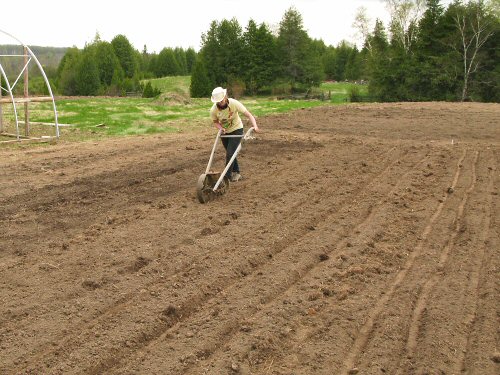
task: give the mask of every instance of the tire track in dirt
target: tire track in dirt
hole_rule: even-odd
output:
[[[197,301],[195,305],[187,311],[186,309],[181,309],[182,318],[175,321],[175,325],[181,324],[190,318],[193,313],[200,309],[200,305],[211,301],[223,294],[232,287],[237,280],[229,284],[225,283],[225,287],[218,293],[208,299]],[[274,258],[283,251],[299,240],[311,230],[306,228],[296,232],[291,236],[272,245],[273,251],[271,252]],[[395,151],[394,146],[386,155],[386,166],[382,173],[372,178],[367,185],[377,185],[376,182],[382,179],[382,174],[386,174],[390,168],[400,160],[400,155],[396,159],[391,161],[390,155]],[[323,215],[330,215],[329,210],[321,208],[313,211],[314,219],[307,220],[313,228],[319,222],[324,221]],[[310,200],[306,198],[296,203],[289,211],[291,217],[298,208]],[[254,264],[252,271],[247,277],[259,272],[259,270],[269,262],[264,263]],[[142,349],[161,336],[154,335],[151,339],[144,342],[138,350]],[[100,367],[91,371],[94,373],[105,371],[118,364],[113,364],[113,366]],[[316,188],[316,193],[311,194],[314,196],[320,192],[328,194],[322,186]],[[356,190],[356,194],[363,189],[368,187],[364,185]],[[164,335],[171,327],[168,327],[160,334]]]
[[[251,312],[245,313],[245,319],[250,319],[254,314],[263,312],[269,306],[273,304],[275,300],[284,294],[305,277],[316,267],[323,261],[316,259],[307,259],[308,255],[301,255],[302,261],[297,262],[301,266],[284,275],[279,283],[276,282],[277,276],[273,274],[274,293],[265,297],[256,298],[261,306],[258,310]],[[210,357],[230,340],[238,330],[238,325],[233,322],[222,328],[222,331],[215,335],[222,339],[216,343],[212,344],[210,348],[200,349],[205,360]],[[396,190],[397,186],[391,189],[387,189],[384,198],[380,198],[376,204],[369,204],[366,214],[356,228],[366,227],[375,213],[374,206],[382,205],[382,202]],[[225,289],[236,289],[229,294],[226,292],[225,300],[229,300],[233,303],[237,303],[240,293],[247,297],[252,292],[244,293],[239,286],[235,287]],[[405,179],[400,176],[384,176],[381,172],[375,180],[379,183],[373,184],[377,186],[384,180],[389,186],[389,181],[400,181]],[[339,243],[332,245],[330,251],[324,252],[327,256],[342,244],[349,240],[345,239],[339,239]],[[217,306],[222,304],[216,300],[220,297],[215,296],[206,302],[212,306]],[[326,213],[327,217],[322,217],[320,221],[324,223],[332,213]],[[426,156],[415,164],[425,164]],[[260,280],[256,280],[250,284],[255,286],[262,282]],[[370,196],[369,186],[365,186],[366,195]],[[183,374],[190,369],[189,365],[181,370]],[[392,164],[383,169],[384,175],[390,168]],[[183,319],[176,324],[177,327],[185,321]],[[413,172],[411,171],[406,171],[405,176]],[[345,235],[340,234],[339,237],[345,237]],[[224,316],[232,315],[228,312]],[[158,341],[165,338],[158,337]],[[211,309],[205,306],[204,310]],[[100,368],[97,372],[104,370]],[[142,350],[148,350],[143,347]],[[302,236],[299,240],[303,240]],[[397,159],[394,163],[396,165]]]
[[[273,258],[277,254],[285,249],[302,237],[305,234],[310,231],[307,228],[297,232],[292,236],[273,245]],[[188,319],[191,313],[200,307],[200,303],[204,302],[208,298],[205,296],[201,296],[199,301],[195,298],[191,297],[189,303],[192,307],[188,308],[180,308],[177,314],[182,315],[182,320]],[[391,162],[390,157],[386,163],[390,164],[385,168],[384,173],[387,173],[391,165],[396,164],[400,160],[398,156],[396,159]],[[106,366],[93,370],[97,373],[103,371],[113,366],[113,363],[108,363]],[[376,185],[380,179],[385,177],[378,175],[372,179],[373,184]],[[139,342],[146,342],[150,339],[150,335],[146,334]],[[260,265],[255,263],[252,273],[258,272]],[[224,289],[218,292],[220,295],[229,285],[225,282],[215,283],[225,285]],[[356,191],[358,192],[368,187],[363,184]],[[324,191],[323,187],[319,186],[316,190],[320,191]],[[313,221],[313,225],[317,221],[321,221],[321,217]],[[152,341],[157,334],[153,333],[151,339]],[[158,327],[151,330],[157,333]],[[293,212],[295,208],[292,207],[289,212]],[[305,198],[302,203],[304,203],[309,200]],[[318,210],[314,208],[313,212],[317,212]],[[117,355],[112,356],[116,359]],[[396,149],[393,148],[391,152],[392,152]],[[310,157],[314,159],[314,155]],[[325,211],[323,207],[323,215]],[[168,325],[165,329],[169,329]],[[116,314],[116,311],[112,312]],[[143,347],[142,343],[140,347]],[[176,321],[172,323],[178,322]]]
[[[456,374],[466,372],[468,367],[466,362],[467,354],[471,352],[472,345],[471,340],[474,324],[478,314],[478,310],[480,295],[480,280],[486,272],[486,244],[490,236],[491,230],[491,223],[493,200],[494,185],[492,171],[497,169],[495,165],[493,168],[488,170],[488,198],[484,215],[484,224],[482,233],[480,237],[482,240],[482,244],[479,249],[477,255],[480,260],[477,267],[471,272],[471,276],[467,290],[471,292],[474,296],[472,309],[465,317],[463,324],[466,328],[465,331],[466,333],[462,347],[466,349],[459,351],[453,370]]]
[[[380,298],[373,309],[369,314],[365,323],[361,328],[355,339],[352,347],[346,358],[342,367],[341,375],[349,375],[355,367],[355,363],[359,355],[367,343],[374,327],[374,323],[396,290],[403,281],[418,255],[422,252],[423,245],[433,228],[433,225],[440,215],[447,200],[447,195],[443,199],[439,204],[437,208],[424,229],[421,235],[422,240],[409,257],[402,270],[398,272],[394,280],[385,293]],[[464,150],[462,155],[458,160],[456,169],[451,186],[454,190],[460,176],[461,169],[461,165],[467,154],[467,150]]]
[[[412,315],[409,328],[405,355],[409,358],[413,357],[415,350],[417,346],[420,327],[420,321],[423,313],[427,307],[430,295],[441,277],[441,274],[445,267],[449,256],[454,246],[454,242],[460,231],[463,219],[464,209],[470,195],[473,191],[476,185],[477,178],[476,173],[476,167],[480,153],[477,150],[474,154],[474,159],[472,163],[472,174],[470,186],[466,191],[457,209],[457,213],[454,220],[455,224],[454,230],[450,234],[446,244],[441,251],[438,263],[433,273],[430,277],[424,284],[421,292],[416,302]],[[400,365],[396,375],[403,375],[408,373],[409,369]]]
[[[400,182],[391,188],[387,189],[386,195],[378,199],[375,203],[369,202],[365,213],[360,220],[351,231],[350,235],[339,235],[337,242],[329,243],[328,250],[323,252],[324,258],[319,260],[316,259],[312,262],[304,260],[298,263],[304,266],[299,270],[295,270],[292,276],[286,279],[285,286],[276,294],[267,297],[257,311],[253,314],[245,314],[245,321],[259,321],[268,315],[273,310],[272,307],[276,307],[277,299],[287,294],[293,289],[298,289],[298,284],[311,275],[313,271],[320,267],[328,266],[329,259],[333,259],[333,255],[340,249],[348,248],[346,243],[355,242],[357,238],[364,238],[364,240],[369,240],[376,236],[376,232],[367,237],[365,235],[367,231],[371,229],[374,217],[377,215],[377,208],[383,208],[387,199],[393,195],[395,191],[401,188],[400,183],[404,183],[407,176],[414,172],[411,170],[406,172],[403,176],[397,176],[396,181]],[[209,353],[206,349],[201,351],[209,354],[204,356],[203,361],[207,360],[220,354],[223,347],[231,346],[230,342],[234,340],[234,335],[240,330],[240,325],[236,324],[233,326],[229,327],[218,336],[224,339],[215,345],[215,350]],[[186,367],[182,369],[182,373],[193,374],[201,373],[203,362],[201,362],[195,365]],[[308,339],[308,334],[303,334],[300,341],[303,342]],[[425,158],[415,164],[426,164],[426,158]],[[349,251],[344,251],[343,254],[348,257],[352,255]],[[251,282],[252,286],[258,282]],[[241,293],[247,296],[248,293]],[[231,298],[232,301],[237,298]]]

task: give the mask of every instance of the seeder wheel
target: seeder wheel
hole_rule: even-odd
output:
[[[197,196],[200,203],[206,203],[216,197],[224,194],[228,191],[229,187],[229,180],[226,176],[224,178],[216,191],[214,193],[213,189],[215,185],[220,177],[220,173],[210,173],[206,174],[203,174],[199,176],[197,184]]]

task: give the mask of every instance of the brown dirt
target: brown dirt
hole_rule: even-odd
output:
[[[500,105],[420,103],[355,105],[311,109],[259,119],[263,132],[256,140],[246,143],[240,159],[245,179],[232,185],[226,196],[202,206],[195,198],[197,176],[204,171],[215,133],[208,127],[200,133],[153,136],[13,149],[0,148],[0,374],[262,374],[498,374],[500,291],[498,166],[500,147]]]

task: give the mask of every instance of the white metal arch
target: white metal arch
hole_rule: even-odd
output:
[[[39,69],[43,77],[49,93],[52,103],[54,115],[56,135],[57,139],[60,136],[57,110],[54,96],[48,79],[44,71],[42,66],[39,61],[35,55],[28,46],[12,35],[0,29],[0,33],[1,33],[13,39],[28,52],[30,58],[24,66],[16,80],[13,85],[11,85],[0,60],[0,73],[5,81],[8,88],[5,88],[0,85],[0,90],[6,91],[9,95],[11,99],[13,107],[16,125],[16,131],[17,139],[20,140],[19,127],[19,122],[16,105],[16,101],[12,90],[23,73],[27,69],[31,59],[35,62]],[[6,57],[14,57],[18,55],[0,55]]]

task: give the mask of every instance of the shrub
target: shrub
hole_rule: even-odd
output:
[[[161,94],[161,90],[157,88],[152,88],[154,87],[150,84],[152,83],[148,81],[146,85],[144,87],[142,95],[143,98],[151,98],[159,96]]]
[[[230,96],[236,99],[238,99],[244,94],[246,87],[246,86],[243,80],[238,78],[230,78],[230,79],[227,86],[228,90]]]
[[[349,101],[352,102],[360,102],[362,101],[362,97],[360,89],[356,86],[351,86],[348,91],[349,97]]]

